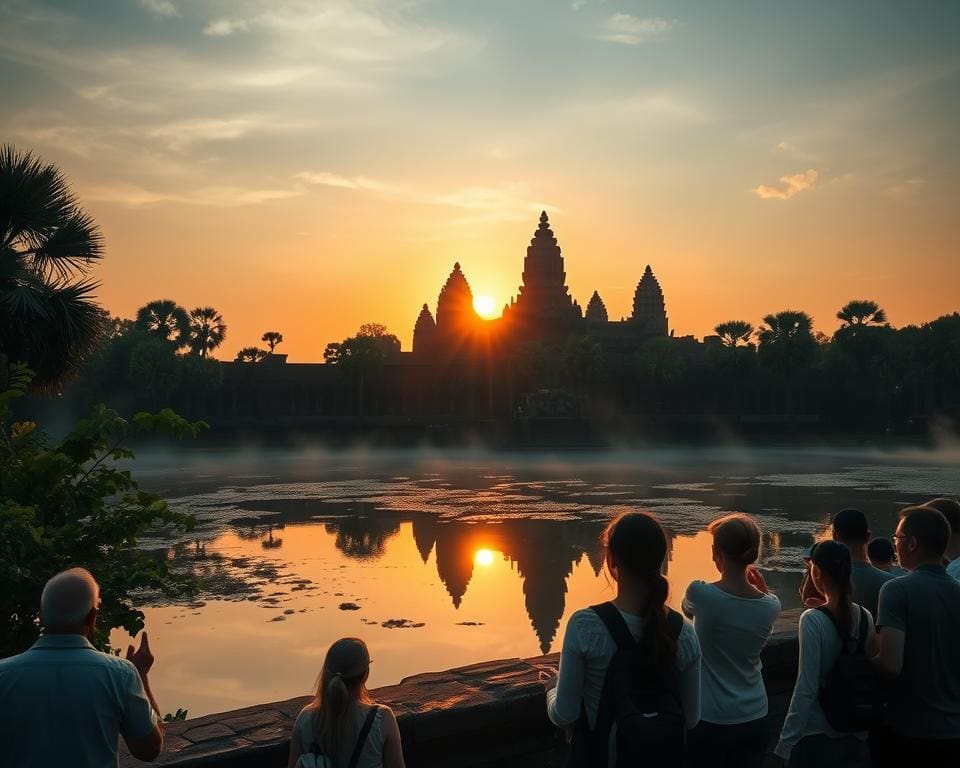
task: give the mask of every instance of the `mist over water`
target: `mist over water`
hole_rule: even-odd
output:
[[[831,513],[851,505],[865,511],[875,535],[891,535],[899,508],[960,489],[960,456],[952,446],[934,450],[795,449],[734,446],[564,453],[494,453],[482,451],[325,451],[320,449],[200,451],[139,453],[135,473],[145,488],[164,494],[174,507],[197,515],[197,529],[181,537],[158,531],[143,544],[204,579],[204,591],[194,603],[173,605],[145,597],[146,624],[158,653],[155,684],[164,708],[186,707],[194,715],[310,693],[328,643],[344,634],[366,637],[374,657],[371,685],[389,684],[411,674],[500,657],[527,657],[558,650],[570,612],[611,597],[597,540],[606,522],[620,511],[643,508],[656,514],[671,536],[667,573],[674,607],[692,579],[716,579],[705,524],[727,511],[755,514],[764,530],[763,571],[786,607],[797,607],[802,549],[823,533]]]

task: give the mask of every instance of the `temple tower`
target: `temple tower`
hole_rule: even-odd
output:
[[[416,354],[431,354],[435,348],[437,331],[437,326],[427,304],[425,302],[416,321],[413,334],[413,352]]]
[[[640,333],[651,336],[668,336],[668,321],[662,289],[650,266],[647,265],[642,277],[637,286],[634,297],[631,320],[637,327]]]
[[[589,301],[584,319],[589,323],[604,323],[608,322],[608,314],[604,302],[595,290]]]
[[[549,226],[548,216],[544,210],[540,215],[539,225],[527,250],[521,283],[515,303],[511,306],[509,314],[527,333],[538,336],[568,333],[582,318],[580,309],[572,300],[565,282],[564,261],[557,240]]]
[[[438,297],[436,320],[436,327],[438,336],[463,336],[475,329],[479,318],[474,309],[472,292],[458,261],[452,271]]]

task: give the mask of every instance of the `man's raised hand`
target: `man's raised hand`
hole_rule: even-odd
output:
[[[140,646],[135,652],[133,645],[129,645],[126,654],[126,658],[132,662],[137,669],[141,676],[146,676],[150,670],[154,662],[154,658],[150,649],[147,632],[143,632],[141,636]]]

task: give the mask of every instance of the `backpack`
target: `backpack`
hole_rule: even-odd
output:
[[[677,676],[672,666],[669,670],[658,669],[642,654],[640,645],[634,638],[619,611],[611,602],[591,607],[604,623],[618,647],[606,671],[595,727],[589,734],[588,765],[592,768],[608,768],[611,742],[616,744],[616,768],[633,768],[641,765],[647,768],[662,768],[684,765],[686,738],[685,720]],[[676,612],[668,609],[667,626],[671,636],[676,642],[683,626],[683,618]],[[611,730],[616,727],[615,742],[611,738]]]
[[[881,683],[865,650],[865,645],[869,630],[866,610],[859,605],[860,616],[859,627],[856,637],[843,637],[835,618],[829,609],[821,606],[817,609],[828,616],[841,638],[843,650],[826,677],[826,683],[819,688],[818,700],[831,728],[840,733],[853,733],[867,730],[875,724],[881,698]]]
[[[323,753],[321,747],[314,741],[309,751],[302,752],[294,768],[334,768],[333,759]],[[364,746],[377,714],[379,707],[374,704],[368,713],[361,728],[353,751],[346,768],[356,768],[363,750]]]

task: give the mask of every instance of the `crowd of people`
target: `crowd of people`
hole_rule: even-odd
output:
[[[569,766],[688,766],[692,768],[760,768],[772,743],[761,655],[782,610],[779,598],[770,592],[756,564],[761,558],[762,533],[755,519],[743,514],[729,514],[710,523],[717,580],[690,583],[678,613],[667,606],[667,537],[654,515],[630,511],[613,520],[604,532],[605,564],[617,591],[613,600],[574,612],[565,628],[559,670],[543,670],[548,718],[569,736]],[[831,536],[803,553],[807,568],[801,587],[798,673],[789,707],[773,752],[777,765],[815,768],[957,764],[960,753],[960,502],[942,498],[901,510],[893,540],[872,538],[865,515],[856,509],[841,510],[832,519]],[[85,766],[115,767],[120,736],[133,756],[150,762],[163,750],[164,726],[148,680],[153,659],[147,634],[122,657],[97,652],[92,643],[99,605],[99,585],[87,570],[75,568],[53,576],[43,590],[39,614],[44,633],[28,651],[0,661],[0,751],[5,766],[46,766],[68,761]],[[288,768],[404,768],[399,723],[390,708],[373,702],[366,688],[371,657],[363,640],[345,637],[329,647],[313,699],[297,717],[291,737]]]

